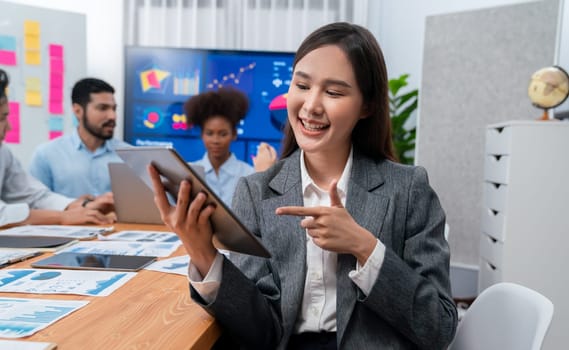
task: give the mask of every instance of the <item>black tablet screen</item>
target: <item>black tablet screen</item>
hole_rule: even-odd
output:
[[[136,271],[148,265],[157,259],[155,257],[100,254],[78,253],[60,253],[38,261],[31,264],[32,267],[43,268],[66,269],[83,269],[106,270],[131,271]]]

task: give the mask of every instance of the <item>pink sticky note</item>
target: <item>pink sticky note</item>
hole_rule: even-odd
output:
[[[62,88],[63,86],[63,74],[59,73],[50,73],[50,78],[49,82],[50,88]]]
[[[50,58],[50,73],[63,73],[64,66],[63,61],[62,59],[56,58]]]
[[[0,50],[0,65],[15,66],[16,64],[16,51]]]
[[[50,44],[49,47],[49,56],[52,57],[63,58],[63,47],[62,45]]]
[[[9,111],[8,120],[11,126],[11,130],[7,132],[5,138],[5,142],[19,144],[20,142],[20,110],[18,102],[9,102]]]
[[[52,87],[50,88],[49,99],[52,101],[56,102],[61,102],[63,99],[63,89],[61,88],[56,87]]]
[[[63,135],[63,132],[61,131],[49,131],[49,140],[52,140],[57,138]]]
[[[49,103],[49,112],[52,114],[63,114],[63,105],[62,101],[54,101],[50,100]]]

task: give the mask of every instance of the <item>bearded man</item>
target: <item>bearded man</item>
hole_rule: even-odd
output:
[[[78,126],[73,132],[38,146],[35,151],[30,166],[30,173],[54,192],[70,197],[78,197],[86,194],[97,196],[111,191],[110,177],[107,164],[113,162],[123,162],[114,151],[118,148],[128,147],[128,144],[113,138],[117,115],[116,111],[117,107],[114,96],[115,89],[105,81],[94,78],[86,78],[77,82],[72,89],[72,108],[78,122]]]

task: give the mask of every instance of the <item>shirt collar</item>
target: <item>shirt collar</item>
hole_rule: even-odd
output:
[[[347,195],[347,188],[349,176],[350,175],[353,161],[353,146],[350,150],[349,156],[341,176],[337,184],[337,188],[340,195],[343,196]],[[304,158],[304,152],[305,151],[301,150],[300,159],[301,176],[302,186],[302,193],[305,194],[308,187],[311,186],[318,188],[308,173],[305,163]],[[326,192],[328,192],[328,189],[320,189]]]
[[[71,134],[71,140],[72,144],[75,149],[88,149],[84,143],[81,139],[78,132],[78,128],[74,128]],[[109,152],[113,151],[112,147],[111,146],[110,140],[105,140],[103,144],[98,148],[98,150],[102,150],[105,152]]]
[[[71,134],[71,140],[72,144],[75,149],[79,149],[82,147],[86,148],[79,136],[77,128],[74,128]]]
[[[234,153],[231,153],[230,157],[221,165],[220,170],[228,173],[231,175],[240,176],[243,174],[240,174],[238,168],[236,164],[238,161]],[[206,173],[212,171],[213,171],[213,167],[209,159],[207,151],[202,158],[202,164]]]

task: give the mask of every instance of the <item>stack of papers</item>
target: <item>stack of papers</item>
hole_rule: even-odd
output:
[[[22,261],[29,258],[34,257],[42,253],[37,250],[31,249],[12,249],[0,248],[0,268],[10,264]]]
[[[57,348],[57,344],[48,342],[27,341],[7,340],[0,340],[0,349],[21,350],[52,350]]]
[[[142,242],[120,241],[90,241],[88,242],[79,242],[73,245],[67,247],[56,252],[56,254],[67,252],[75,253],[96,254],[127,255],[143,256],[164,257],[170,256],[181,244],[180,242],[175,243],[165,242]]]
[[[179,238],[175,233],[169,232],[144,231],[140,230],[132,230],[130,231],[120,231],[116,233],[109,235],[105,236],[101,235],[99,237],[100,240],[111,240],[128,241],[151,242],[180,242]]]
[[[0,231],[0,235],[19,236],[33,236],[56,237],[63,237],[81,240],[88,239],[95,239],[99,233],[112,231],[114,227],[107,227],[107,228],[95,226],[75,226],[53,225],[26,225],[24,226],[19,226]]]

